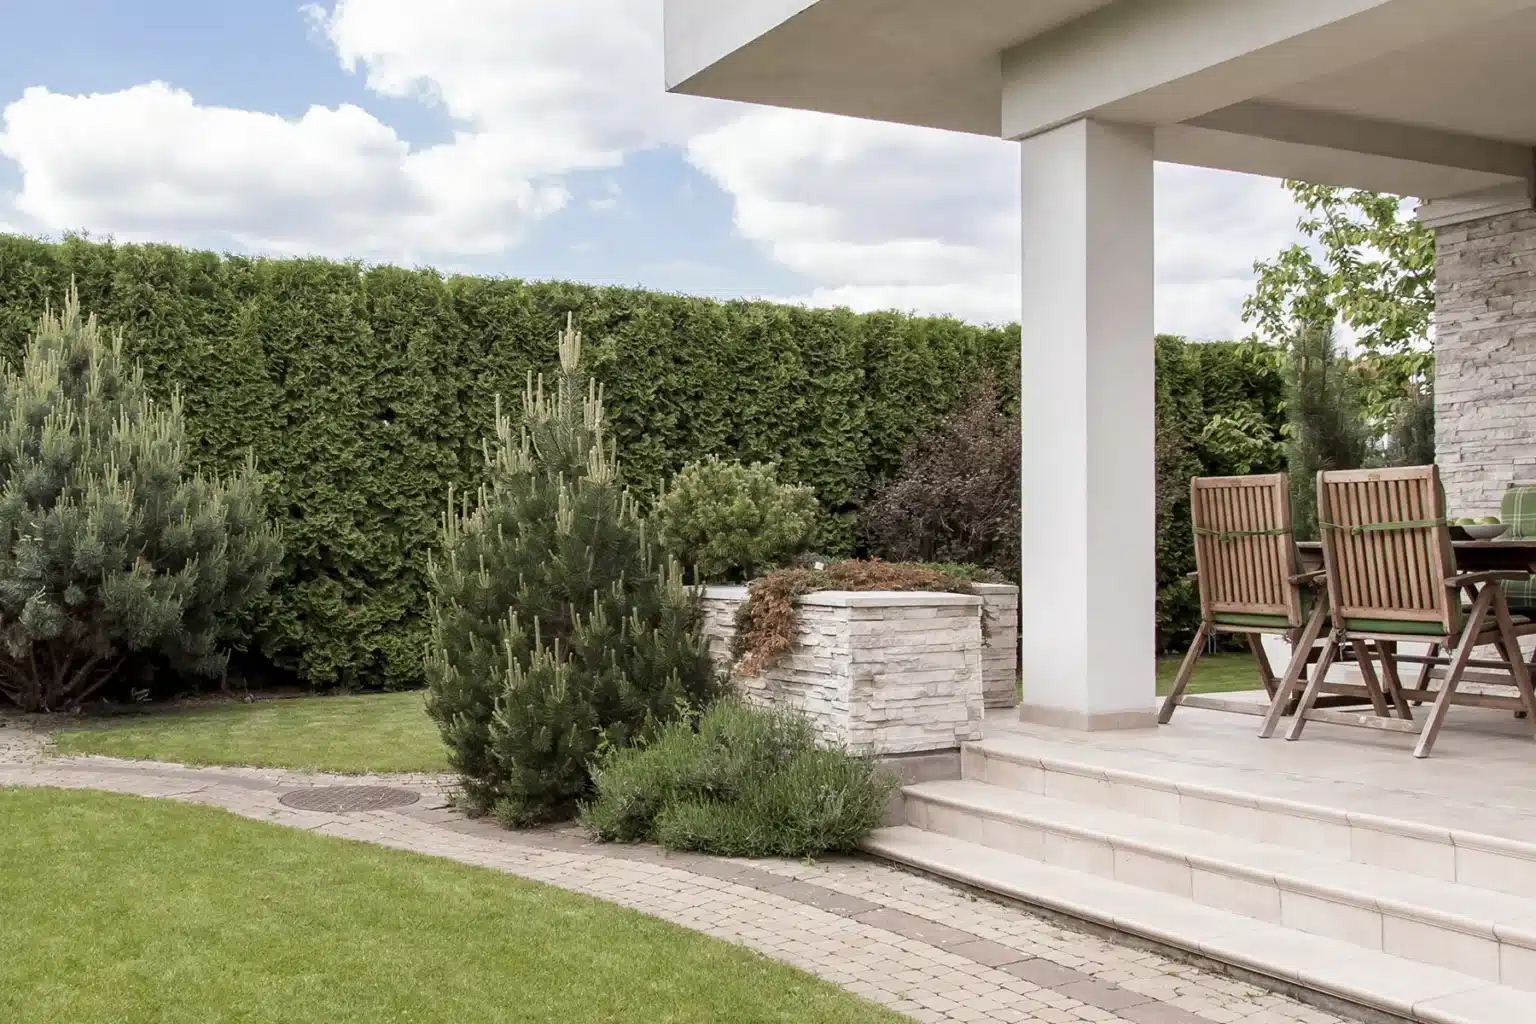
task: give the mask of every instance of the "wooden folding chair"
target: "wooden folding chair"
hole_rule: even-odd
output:
[[[1173,687],[1161,705],[1159,723],[1168,723],[1177,707],[1184,705],[1222,711],[1278,715],[1286,709],[1274,700],[1283,683],[1276,680],[1260,639],[1263,634],[1285,635],[1295,648],[1282,680],[1292,682],[1302,677],[1312,648],[1322,634],[1326,620],[1326,597],[1321,588],[1322,572],[1301,574],[1293,535],[1287,480],[1283,474],[1197,478],[1191,480],[1191,505],[1202,621],[1180,668]],[[1209,637],[1219,632],[1245,635],[1255,661],[1260,682],[1272,702],[1267,706],[1255,702],[1185,694],[1193,671]]]
[[[1414,757],[1428,757],[1451,703],[1527,712],[1536,724],[1536,702],[1528,669],[1521,657],[1518,636],[1536,631],[1536,623],[1511,615],[1500,581],[1522,578],[1522,573],[1497,571],[1457,573],[1436,466],[1392,469],[1326,472],[1318,476],[1318,506],[1332,625],[1317,671],[1304,692],[1287,738],[1298,740],[1307,721],[1316,720],[1417,735]],[[1379,705],[1371,715],[1315,708],[1322,672],[1348,644],[1361,656],[1362,675],[1372,684],[1374,673],[1364,651],[1367,640],[1377,645],[1397,717]],[[1439,692],[1401,687],[1394,650],[1398,642],[1431,643],[1452,654]],[[1481,644],[1495,646],[1517,692],[1517,697],[1458,693],[1457,688]],[[1410,701],[1432,701],[1430,712],[1422,724],[1413,719]],[[1276,701],[1289,699],[1295,680],[1286,680]],[[1470,609],[1463,611],[1462,592],[1471,598]]]

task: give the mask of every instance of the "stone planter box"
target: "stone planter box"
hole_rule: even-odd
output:
[[[738,690],[751,704],[798,709],[810,717],[825,740],[881,756],[955,750],[964,742],[980,739],[983,713],[983,656],[980,596],[921,592],[827,592],[809,594],[800,600],[800,632],[794,647],[759,677],[733,679]],[[746,599],[746,587],[705,587],[703,600],[707,631],[717,663],[727,666],[736,610]]]
[[[1018,705],[1019,650],[1018,627],[1019,588],[1011,584],[978,584],[973,587],[981,597],[988,620],[988,635],[984,641],[982,675],[985,708],[1012,708]]]

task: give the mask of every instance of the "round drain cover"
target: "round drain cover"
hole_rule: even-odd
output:
[[[298,809],[336,813],[369,811],[409,805],[418,801],[419,795],[413,791],[384,787],[360,786],[338,786],[334,787],[316,787],[292,791],[280,796],[280,803]]]

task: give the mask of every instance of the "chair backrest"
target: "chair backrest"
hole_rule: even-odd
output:
[[[1438,624],[1447,637],[1460,633],[1461,599],[1447,589],[1446,580],[1454,571],[1454,554],[1446,521],[1445,498],[1436,466],[1324,472],[1317,477],[1318,512],[1332,613],[1337,623],[1352,620],[1419,624],[1420,633],[1426,624]]]
[[[1304,619],[1300,589],[1290,581],[1299,571],[1292,527],[1287,478],[1281,474],[1194,478],[1191,482],[1191,507],[1202,616],[1207,622],[1219,615],[1284,616],[1291,627],[1299,627]]]

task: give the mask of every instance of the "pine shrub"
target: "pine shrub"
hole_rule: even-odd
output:
[[[738,581],[752,578],[761,570],[777,567],[804,550],[817,524],[818,504],[812,488],[779,482],[773,463],[745,464],[712,456],[685,466],[670,483],[658,502],[654,515],[662,547],[694,572],[697,580],[715,582]]]
[[[1348,358],[1338,354],[1334,328],[1331,324],[1303,325],[1291,341],[1286,362],[1286,452],[1289,469],[1293,522],[1297,537],[1317,538],[1316,476],[1320,472],[1364,467],[1372,455],[1372,440],[1366,421],[1361,395]]]
[[[607,752],[596,771],[596,796],[582,811],[584,825],[601,840],[631,842],[649,840],[673,849],[736,857],[806,857],[853,850],[881,822],[896,781],[877,761],[834,746],[819,746],[814,728],[803,716],[789,711],[760,709],[721,700],[694,721],[687,717],[673,722],[645,746]]]
[[[94,317],[84,319],[72,289],[61,312],[44,314],[19,365],[0,364],[0,693],[27,711],[55,710],[78,704],[118,678],[129,658],[151,658],[179,673],[218,678],[226,668],[229,646],[241,638],[237,616],[268,587],[282,557],[278,531],[264,518],[261,481],[251,463],[224,478],[186,471],[186,433],[180,396],[156,403],[146,390],[142,369],[124,358],[121,333],[105,338]]]
[[[428,710],[440,727],[472,813],[492,813],[511,826],[567,816],[590,790],[589,762],[599,747],[623,747],[643,738],[674,716],[679,705],[701,705],[716,696],[720,683],[709,659],[696,592],[684,588],[676,565],[662,562],[620,480],[614,446],[608,436],[601,391],[593,380],[581,381],[581,336],[568,325],[559,342],[560,367],[550,392],[530,375],[519,429],[497,408],[494,437],[484,443],[488,478],[471,501],[449,502],[440,550],[429,562],[432,634],[425,662],[429,683]]]

